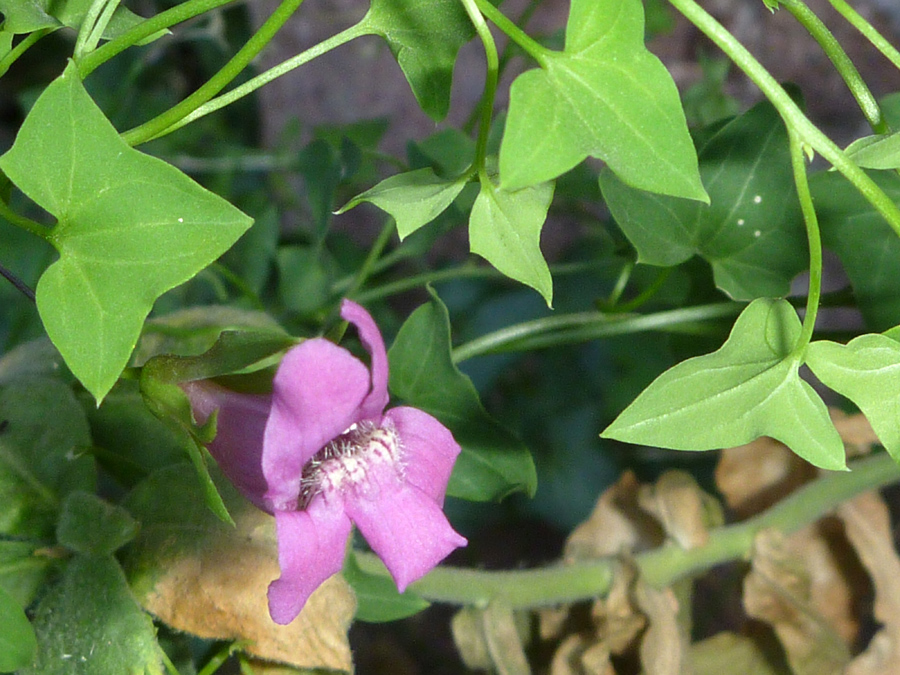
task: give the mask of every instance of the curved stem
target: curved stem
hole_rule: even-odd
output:
[[[86,55],[77,64],[79,74],[83,80],[98,67],[126,49],[159,32],[179,23],[217,8],[234,2],[237,0],[186,0],[186,1],[138,24],[121,35]]]
[[[780,0],[780,4],[786,8],[819,44],[847,85],[875,134],[887,134],[890,130],[884,119],[882,112],[876,100],[858,71],[843,48],[821,19],[801,0]]]
[[[672,543],[634,557],[644,579],[653,586],[663,587],[706,570],[715,565],[745,557],[751,552],[754,538],[761,530],[773,528],[789,535],[822,517],[842,502],[900,479],[900,467],[887,455],[883,453],[850,464],[853,471],[828,473],[799,489],[762,514],[738,524],[712,529],[707,545],[685,550]],[[526,609],[592,599],[607,593],[611,586],[617,561],[609,558],[535,569],[499,572],[448,567],[438,567],[410,586],[411,590],[428,600],[458,605],[484,605],[494,598],[501,597],[515,609]],[[364,571],[387,576],[387,572],[379,559],[372,554],[356,553],[357,562]]]
[[[733,35],[693,0],[669,0],[671,4],[708,37],[756,84],[778,111],[788,128],[793,129],[804,143],[819,153],[847,178],[873,207],[882,215],[893,230],[900,236],[900,210],[866,173],[847,157],[845,153],[807,118],[786,92],[771,75]]]
[[[304,0],[282,0],[280,5],[260,28],[227,64],[198,89],[178,104],[140,126],[123,133],[122,138],[133,147],[166,133],[174,125],[208,101],[232,81],[259,53],[271,40],[277,32],[299,7]]]
[[[46,227],[35,221],[19,214],[14,211],[0,198],[0,217],[12,224],[41,238],[49,241],[50,237],[50,230]]]
[[[488,0],[473,0],[481,14],[493,23],[514,42],[538,63],[541,67],[545,67],[548,55],[553,52],[541,45],[508,18]]]
[[[814,331],[821,294],[821,286],[823,267],[823,256],[820,230],[809,187],[803,146],[795,132],[789,131],[791,161],[795,184],[807,233],[810,261],[809,286],[806,309],[800,336],[795,347],[795,353],[802,353],[810,342]]]
[[[366,258],[355,276],[351,285],[344,294],[349,297],[355,296],[356,292],[363,286],[368,278],[372,273],[375,265],[390,240],[396,229],[396,222],[393,218],[389,217],[369,251]]]
[[[493,113],[494,102],[498,83],[499,71],[499,57],[493,37],[475,0],[462,0],[463,5],[467,12],[484,47],[486,59],[486,70],[484,91],[481,102],[480,122],[473,165],[478,169],[480,175],[484,173],[487,145]]]
[[[58,29],[56,28],[45,28],[40,30],[33,32],[24,37],[19,43],[0,59],[0,76],[4,75],[15,61],[40,39]]]
[[[606,337],[655,330],[670,330],[680,325],[739,315],[745,305],[736,301],[716,304],[684,308],[643,315],[596,312],[586,312],[547,317],[514,325],[479,337],[454,349],[451,356],[455,364],[474,357],[491,353],[515,351],[545,347]]]
[[[10,283],[29,300],[33,303],[36,301],[35,292],[26,284],[4,266],[0,264],[0,275]]]
[[[900,52],[873,26],[844,0],[829,0],[832,6],[852,25],[897,68],[900,69]]]
[[[174,124],[167,128],[158,135],[168,134],[200,118],[218,110],[250,94],[275,79],[301,66],[319,56],[360,36],[368,34],[368,28],[365,17],[362,21],[298,54],[254,77],[241,85],[226,93],[215,97],[201,105]]]

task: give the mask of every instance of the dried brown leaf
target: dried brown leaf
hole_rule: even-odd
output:
[[[550,675],[616,675],[610,660],[610,653],[608,648],[603,642],[597,642],[578,634],[573,634],[566,638],[554,654],[550,668]]]
[[[709,528],[722,525],[724,521],[724,516],[720,505],[714,498],[703,491],[691,474],[683,471],[671,470],[665,472],[653,486],[641,486],[638,496],[638,503],[646,511],[656,516],[668,536],[684,549],[690,549],[705,545],[709,539]]]
[[[616,555],[624,551],[637,551],[657,546],[663,542],[663,534],[659,525],[653,517],[641,509],[637,502],[639,483],[631,471],[624,472],[619,480],[602,494],[588,519],[575,528],[567,540],[564,551],[564,560],[581,560]]]
[[[819,614],[811,601],[809,573],[802,561],[790,554],[780,533],[773,531],[762,531],[755,537],[752,558],[752,567],[744,582],[744,606],[749,615],[769,623],[779,638],[795,675],[835,675],[842,673],[850,658],[849,649],[834,628]]]
[[[646,675],[690,675],[689,638],[680,628],[678,620],[679,606],[672,589],[657,590],[638,580],[634,593],[638,606],[647,618],[648,626],[641,640],[640,649],[640,658]]]
[[[841,505],[837,513],[844,522],[846,535],[856,550],[861,562],[870,574],[875,593],[874,617],[883,624],[883,628],[873,639],[865,652],[854,660],[848,670],[848,675],[887,675],[896,673],[900,656],[900,560],[894,547],[888,510],[879,494],[873,491],[859,496]]]
[[[490,669],[501,675],[529,675],[531,671],[523,648],[522,633],[527,633],[527,626],[520,625],[521,617],[528,618],[523,614],[516,615],[504,600],[496,599],[485,608],[465,608],[454,616],[451,626],[457,646],[467,667],[474,669]]]
[[[598,641],[606,645],[611,653],[618,655],[624,653],[633,646],[646,625],[646,618],[636,605],[633,596],[637,575],[637,571],[633,564],[624,563],[618,566],[611,588],[606,598],[599,599],[593,604],[592,615],[596,626]]]
[[[837,408],[828,408],[833,423],[845,445],[849,457],[858,457],[869,453],[874,445],[879,445],[880,441],[868,421],[862,413],[848,415]]]
[[[259,511],[249,508],[236,517],[236,526],[231,535],[209,540],[211,544],[189,552],[185,550],[166,565],[163,574],[141,599],[144,607],[169,626],[204,638],[249,641],[246,652],[263,659],[281,662],[304,668],[319,668],[351,672],[352,663],[347,634],[356,606],[352,591],[340,575],[333,576],[313,594],[297,619],[288,626],[276,625],[269,616],[266,598],[267,585],[279,575],[273,528],[273,518]]]

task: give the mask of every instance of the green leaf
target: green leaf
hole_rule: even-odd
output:
[[[828,341],[818,341],[811,343],[807,351],[806,362],[823,384],[854,402],[866,417],[882,444],[895,460],[900,461],[900,418],[897,414],[896,396],[888,392],[896,392],[900,386],[900,343],[885,335],[867,334],[856,338],[844,345]]]
[[[112,554],[135,537],[138,530],[138,524],[125,509],[110,503],[93,494],[77,491],[69,494],[63,504],[57,528],[57,541],[63,546],[79,554],[104,556]]]
[[[644,47],[644,20],[641,0],[572,0],[567,26],[564,52],[547,52],[542,67],[519,75],[511,86],[508,118],[500,153],[501,186],[511,190],[541,183],[561,175],[589,156],[603,159],[621,180],[635,187],[658,193],[708,201],[698,173],[696,154],[688,132],[677,89],[664,65]]]
[[[0,0],[0,13],[4,14],[3,31],[18,34],[28,33],[45,28],[51,28],[61,26],[60,21],[51,15],[48,10],[49,0]]]
[[[849,158],[862,168],[882,170],[900,169],[900,132],[895,132],[890,134],[870,136],[858,139],[849,145],[845,151]]]
[[[343,570],[343,576],[353,590],[357,601],[356,620],[375,623],[394,621],[411,616],[427,608],[431,604],[409,590],[399,593],[394,582],[389,576],[369,573],[360,568],[355,555],[347,555]]]
[[[498,500],[518,490],[533,496],[536,489],[536,473],[533,461],[527,448],[489,416],[481,404],[477,392],[468,377],[461,373],[451,361],[450,325],[447,310],[433,290],[429,290],[432,300],[414,311],[401,328],[389,352],[390,372],[389,387],[394,394],[409,404],[433,415],[449,428],[462,449],[454,468],[448,488],[448,495],[476,501]]]
[[[798,455],[820,468],[835,470],[846,468],[843,444],[829,417],[826,407],[810,385],[799,377],[800,358],[793,350],[801,331],[800,321],[790,304],[782,300],[759,299],[751,303],[738,318],[726,343],[716,352],[686,360],[660,375],[601,435],[616,440],[679,450],[706,450],[744,445],[762,436],[769,436],[785,444]]]
[[[482,179],[480,192],[473,206],[469,221],[469,234],[471,251],[483,257],[502,273],[535,289],[544,297],[548,306],[552,306],[553,287],[550,272],[540,248],[540,236],[554,192],[554,184],[550,182],[512,191],[499,188],[489,179]]]
[[[784,296],[789,292],[792,279],[806,267],[807,245],[793,182],[787,131],[771,103],[763,102],[721,128],[699,151],[700,172],[710,196],[710,204],[649,193],[627,186],[607,169],[602,172],[600,182],[604,198],[618,224],[637,250],[639,262],[663,266],[678,265],[697,253],[712,265],[717,286],[735,299],[750,300],[755,298]]]
[[[2,30],[18,34],[27,33],[46,28],[65,26],[76,29],[80,27],[93,0],[0,0],[0,11],[5,17]],[[120,5],[115,11],[103,34],[103,39],[110,39],[119,35],[144,19]],[[162,31],[154,35],[154,39],[168,32]],[[140,43],[145,45],[149,40]]]
[[[0,533],[11,535],[46,539],[52,537],[57,513],[64,496],[75,490],[94,491],[96,478],[93,459],[84,452],[91,442],[85,414],[69,388],[55,380],[40,378],[23,378],[12,382],[0,389]]]
[[[370,8],[362,22],[369,33],[379,35],[385,39],[404,74],[422,110],[436,121],[443,120],[449,109],[453,69],[459,49],[474,36],[474,29],[461,3],[456,0],[432,0],[425,2],[418,0],[372,0]]]
[[[881,331],[900,324],[900,286],[896,283],[900,275],[900,238],[857,190],[837,172],[818,172],[811,177],[810,186],[818,215],[824,246],[837,254],[852,285],[856,302],[870,328]],[[894,202],[900,203],[900,177],[894,172],[871,172],[870,176]]]
[[[139,673],[143,675],[162,675],[161,651],[156,640],[156,632],[150,616],[143,612],[133,597],[121,568],[113,558],[108,556],[78,557],[70,562],[59,585],[53,588],[40,602],[35,612],[34,623],[39,649],[33,665],[20,671],[21,675],[121,675],[125,673]]]
[[[10,672],[31,665],[38,647],[34,630],[29,622],[21,605],[0,587],[0,672]]]
[[[369,202],[391,215],[395,219],[399,236],[402,240],[441,214],[456,198],[469,180],[468,175],[451,180],[437,176],[431,168],[423,168],[389,177],[368,190],[356,196],[336,213],[343,213],[363,202]]]
[[[0,590],[7,592],[21,607],[27,607],[35,600],[47,579],[52,567],[59,562],[49,556],[45,538],[28,541],[21,541],[0,539]]]
[[[47,331],[72,371],[99,402],[107,394],[128,361],[146,317],[159,295],[191,278],[228,249],[252,222],[248,217],[171,166],[128,147],[86,93],[71,63],[65,73],[47,87],[23,123],[13,147],[0,158],[0,167],[24,193],[59,220],[48,236],[61,257],[45,271],[37,286],[37,306]]]

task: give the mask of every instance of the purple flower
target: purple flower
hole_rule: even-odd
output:
[[[268,593],[270,614],[275,622],[286,625],[296,617],[310,595],[324,580],[341,569],[348,539],[354,523],[388,568],[400,592],[439,563],[453,550],[468,542],[452,529],[442,510],[447,483],[460,448],[446,428],[433,417],[412,407],[395,407],[386,412],[388,364],[382,337],[370,315],[360,306],[345,299],[340,315],[355,326],[371,358],[371,370],[346,350],[322,338],[310,339],[287,352],[275,375],[272,397],[239,395],[207,383],[185,383],[198,421],[219,408],[217,439],[209,447],[225,473],[252,502],[275,516],[281,577],[270,584]]]

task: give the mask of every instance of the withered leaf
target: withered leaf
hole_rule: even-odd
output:
[[[467,607],[457,612],[452,621],[451,626],[455,642],[467,667],[473,669],[489,669],[501,675],[528,675],[531,671],[524,651],[522,634],[527,634],[527,625],[522,624],[523,619],[527,621],[527,615],[514,613],[507,603],[500,599],[495,599],[484,608]]]
[[[816,610],[811,600],[809,574],[802,562],[789,554],[785,546],[783,535],[775,531],[766,530],[757,534],[754,542],[751,570],[744,581],[744,605],[748,614],[770,624],[781,642],[794,675],[837,675],[843,672],[850,659],[849,649],[835,630]]]
[[[694,675],[720,675],[733,673],[743,675],[780,675],[780,671],[768,661],[763,651],[752,639],[727,632],[721,632],[691,646],[691,656]]]
[[[654,589],[639,580],[633,592],[637,605],[647,618],[648,627],[641,640],[640,649],[641,662],[647,675],[683,675],[689,668],[689,659],[688,655],[689,637],[682,631],[678,621],[679,606],[672,589]]]
[[[700,488],[693,476],[685,471],[670,470],[663,473],[654,485],[641,487],[638,496],[638,503],[645,510],[656,516],[668,536],[672,538],[682,548],[689,549],[704,545],[709,541],[709,528],[722,525],[724,521],[724,514],[718,502]]]

